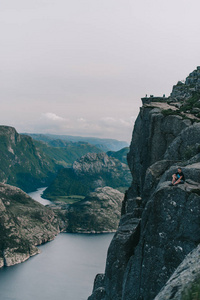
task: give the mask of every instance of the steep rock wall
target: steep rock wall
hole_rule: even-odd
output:
[[[147,169],[151,165],[158,161],[163,159],[167,148],[178,135],[184,129],[191,125],[191,121],[175,115],[164,116],[162,113],[162,109],[158,108],[154,108],[152,102],[152,107],[147,106],[143,106],[140,110],[138,117],[135,123],[130,147],[130,151],[127,156],[128,164],[132,174],[133,178],[133,185],[136,196],[141,196],[143,189],[144,181]],[[173,157],[168,158],[173,160]]]
[[[198,144],[200,140],[200,128],[199,124],[192,125],[192,121],[184,118],[179,115],[165,115],[162,108],[159,108],[159,103],[142,106],[134,128],[128,160],[133,179],[132,185],[126,193],[122,208],[122,216],[119,227],[111,243],[108,252],[105,275],[97,276],[92,295],[87,299],[92,300],[153,300],[186,255],[197,246],[200,241],[200,179],[198,175],[200,170],[200,158],[198,154]],[[169,186],[172,175],[180,164],[188,180],[185,184],[174,187]],[[185,155],[185,150],[191,150],[189,154]],[[191,151],[194,141],[196,146]]]

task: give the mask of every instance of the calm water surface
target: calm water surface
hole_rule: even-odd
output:
[[[62,233],[57,236],[55,240],[39,247],[42,253],[31,258],[26,262],[10,267],[0,269],[0,300],[75,300],[86,300],[91,293],[94,279],[97,273],[104,273],[107,250],[113,234],[72,234]],[[42,194],[41,189],[39,189],[37,195]],[[33,193],[30,194],[33,198]]]
[[[42,188],[37,189],[37,191],[29,193],[30,197],[39,202],[45,206],[46,205],[51,204],[51,201],[50,201],[46,199],[41,198],[41,196],[43,192],[46,188],[46,187]]]

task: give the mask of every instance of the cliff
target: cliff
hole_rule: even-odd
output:
[[[27,192],[33,191],[39,187],[47,185],[53,178],[55,171],[59,168],[55,161],[46,155],[35,146],[31,137],[26,136],[18,134],[13,127],[5,126],[0,126],[0,182],[9,184],[14,185],[21,188]]]
[[[28,195],[18,188],[5,184],[0,184],[0,267],[14,265],[22,262],[28,259],[30,257],[40,252],[36,246],[53,239],[59,232],[59,222],[53,211],[51,209],[47,208],[30,198]]]
[[[199,84],[200,72],[199,68],[190,74],[184,83],[180,82],[175,86],[169,98],[161,98],[157,97],[143,98],[143,104],[134,127],[128,160],[128,164],[132,174],[133,182],[126,194],[122,206],[122,214],[118,229],[110,245],[108,251],[105,274],[99,274],[95,279],[93,293],[87,300],[152,300],[157,296],[156,300],[171,299],[183,299],[178,297],[185,286],[180,289],[177,282],[172,286],[173,279],[180,275],[178,267],[188,254],[197,247],[200,241],[200,116],[198,115],[200,88]],[[182,168],[186,178],[186,183],[175,186],[169,186],[172,174],[176,172],[178,167]],[[200,274],[197,266],[195,275],[188,277],[187,286],[191,286]],[[198,261],[200,251],[195,251],[196,259],[192,259],[194,263]],[[163,289],[161,296],[157,294]],[[180,270],[185,270],[180,265]],[[165,294],[165,288],[169,292]]]

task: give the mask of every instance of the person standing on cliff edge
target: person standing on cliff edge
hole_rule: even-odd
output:
[[[185,177],[183,173],[181,168],[178,168],[178,171],[174,174],[172,176],[172,183],[169,185],[172,186],[179,184],[183,184],[185,181]]]

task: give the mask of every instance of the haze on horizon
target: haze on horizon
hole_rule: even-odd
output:
[[[199,15],[200,3],[196,0],[134,0],[36,0],[2,0],[0,6],[0,34],[1,38],[0,57],[0,78],[1,108],[0,113],[1,125],[14,126],[19,132],[65,134],[70,135],[93,136],[104,138],[113,138],[130,142],[133,125],[141,105],[140,98],[147,94],[160,96],[164,94],[169,95],[174,84],[186,78],[199,64],[200,43],[199,38],[200,20]]]

